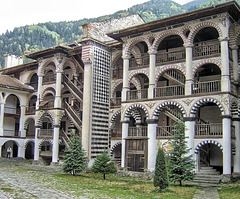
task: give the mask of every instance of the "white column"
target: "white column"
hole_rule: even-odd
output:
[[[89,160],[90,160],[91,156],[91,113],[92,109],[91,111],[92,94],[91,96],[92,90],[92,63],[90,59],[84,61],[84,84],[83,103],[83,111],[82,130],[82,142],[83,148],[86,152],[86,154]]]
[[[235,151],[234,162],[234,173],[240,173],[240,118],[233,118],[233,124],[235,127],[235,147],[236,147],[235,149],[236,153]]]
[[[185,122],[185,140],[187,143],[187,148],[191,149],[188,155],[190,155],[194,154],[194,142],[195,130],[196,122],[196,118],[190,117],[186,117],[184,118]]]
[[[148,123],[148,171],[153,172],[155,169],[156,160],[157,146],[156,140],[157,128],[157,120],[152,119],[148,119],[146,122]]]
[[[24,143],[23,145],[19,145],[18,150],[18,157],[21,158],[25,158],[25,148]]]
[[[123,82],[122,97],[121,97],[122,99],[120,100],[125,101],[127,100],[127,92],[129,89],[129,84],[128,80],[129,76],[129,64],[130,56],[124,56],[122,57],[123,59]]]
[[[223,137],[223,174],[226,175],[230,175],[231,173],[231,154],[232,156],[231,150],[232,152],[231,145],[231,116],[227,115],[223,115],[222,117],[222,121]]]
[[[1,108],[0,112],[1,110],[0,119],[0,136],[3,136],[4,130],[4,122],[3,124],[4,120],[4,105],[5,107],[4,103],[1,103]]]
[[[59,146],[59,135],[60,125],[56,125],[54,126],[53,141],[52,156],[52,163],[56,163],[58,162]]]
[[[0,157],[2,157],[2,146],[0,146]]]
[[[191,95],[192,93],[192,86],[193,82],[192,67],[193,51],[193,49],[192,51],[194,45],[192,44],[184,44],[184,46],[186,50],[186,74],[185,91],[185,95]]]
[[[148,52],[149,54],[149,81],[148,96],[149,99],[153,99],[154,97],[154,90],[156,86],[155,79],[155,75],[156,59],[156,55],[157,51],[152,50]]]
[[[222,67],[221,84],[222,92],[230,92],[231,87],[230,80],[230,73],[229,56],[229,51],[228,42],[229,38],[227,37],[223,38],[218,39],[221,41],[221,59]]]
[[[54,103],[54,108],[61,108],[61,101],[62,103],[61,97],[61,93],[62,77],[62,71],[60,70],[59,69],[56,73],[56,91]]]
[[[42,75],[38,75],[38,94],[36,104],[36,109],[40,108],[39,107],[39,105],[42,99],[42,90],[43,76]]]
[[[125,164],[126,158],[126,139],[128,136],[129,121],[128,120],[126,121],[122,121],[122,142],[121,157],[121,167],[124,168],[125,168],[126,164],[125,166],[126,162]]]
[[[39,159],[39,144],[38,135],[40,132],[40,130],[41,126],[35,126],[35,136],[34,151],[34,161],[38,161]]]
[[[239,49],[237,45],[233,46],[232,47],[232,52],[233,66],[233,79],[236,80],[239,78],[238,69],[239,71],[238,66],[238,49]]]
[[[20,137],[26,137],[26,130],[24,128],[24,120],[26,109],[26,105],[21,105],[21,112],[20,119],[20,123],[19,127]]]

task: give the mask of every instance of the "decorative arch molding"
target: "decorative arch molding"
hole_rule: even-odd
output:
[[[115,143],[111,149],[110,152],[111,155],[113,155],[113,152],[116,147],[123,144],[122,143],[120,140],[119,142]]]
[[[142,87],[141,84],[140,80],[136,77],[134,77],[130,80],[132,81],[129,81],[129,88],[131,83],[132,84],[136,87],[137,90],[141,90]]]
[[[29,140],[28,139],[24,145],[25,150],[26,149],[28,144],[32,142],[34,144],[35,144],[35,140],[33,139]]]
[[[190,113],[194,115],[195,115],[200,106],[209,102],[214,103],[218,106],[223,116],[224,115],[226,114],[222,104],[216,99],[212,98],[203,98],[199,100],[192,106]]]
[[[210,59],[205,59],[198,62],[197,63],[194,67],[193,65],[193,72],[192,70],[193,76],[194,77],[198,69],[199,68],[204,65],[207,64],[213,64],[217,65],[220,69],[221,70],[222,70],[221,61],[217,59],[213,59],[209,58]]]
[[[177,102],[173,101],[167,101],[165,102],[164,102],[157,106],[157,107],[154,112],[153,116],[156,117],[160,116],[159,115],[160,110],[166,106],[173,105],[179,108],[181,111],[183,115],[183,117],[186,117],[186,110],[183,108],[184,107]]]
[[[141,112],[137,109],[133,109],[130,113],[131,115],[134,119],[137,124],[141,123],[142,121]]]
[[[1,146],[3,146],[5,143],[10,142],[15,142],[13,143],[17,144],[18,147],[22,145],[19,143],[19,140],[15,140],[10,138],[11,139],[3,141],[2,145],[0,145]]]
[[[24,122],[24,129],[26,130],[30,121],[33,120],[35,123],[35,117],[34,116],[30,116],[26,118]]]
[[[63,65],[62,69],[64,69],[64,67],[69,66],[71,68],[73,76],[77,76],[77,67],[74,63],[73,60],[67,59],[64,60],[62,65]]]
[[[41,147],[44,142],[47,142],[52,145],[50,146],[53,146],[53,140],[49,139],[44,139],[40,141],[38,147],[39,150],[41,150]]]
[[[113,115],[111,119],[111,123],[114,123],[116,119],[120,114],[121,117],[121,110],[117,110],[119,111],[116,111]]]
[[[118,87],[119,86],[122,84],[123,84],[123,80],[121,80],[123,79],[119,80],[116,82],[115,83],[113,86],[111,95],[113,96],[111,97],[114,97],[115,91]]]
[[[19,102],[20,102],[20,106],[24,105],[26,105],[22,103],[26,100],[22,97],[24,96],[19,95],[21,94],[15,93],[3,92],[6,94],[3,98],[3,102],[6,103],[7,98],[11,95],[12,95],[18,98]]]
[[[34,71],[28,71],[30,72],[27,77],[26,82],[29,83],[30,83],[30,81],[33,75],[36,74],[37,76],[37,70],[32,70]]]
[[[50,58],[52,59],[41,60],[39,61],[38,76],[44,76],[47,68],[52,69],[55,75],[56,71],[56,64],[54,58]]]
[[[240,41],[240,27],[237,31],[236,29],[236,34],[235,32],[236,35],[234,39],[234,45],[237,45],[238,43],[239,41],[240,43],[239,39]]]
[[[192,29],[190,32],[188,39],[190,43],[193,43],[195,37],[198,32],[202,29],[206,27],[212,27],[216,29],[218,31],[219,37],[223,37],[222,31],[220,27],[215,23],[211,22],[203,22],[194,27]]]
[[[186,38],[182,31],[173,30],[169,30],[167,31],[162,33],[156,36],[156,37],[153,43],[152,48],[153,50],[157,50],[158,47],[161,42],[168,36],[172,35],[176,35],[180,36],[183,41],[183,43],[186,43]]]
[[[46,112],[42,111],[42,113],[41,111],[38,119],[35,120],[37,120],[36,123],[37,126],[42,126],[42,122],[44,117],[49,116],[50,120],[53,126],[54,125],[55,125],[54,121],[54,117],[50,112]]]
[[[117,62],[120,57],[121,59],[122,51],[119,51],[115,53],[114,54],[112,58],[112,67],[114,67],[114,66]]]
[[[30,101],[32,97],[36,96],[37,98],[37,92],[30,94],[27,99],[27,102],[26,103],[28,107]]]
[[[146,116],[146,119],[148,119],[149,115],[147,108],[143,105],[141,104],[134,104],[132,105],[127,109],[123,115],[125,115],[123,116],[129,118],[131,115],[131,111],[135,109],[139,109],[139,108],[143,110]]]
[[[148,48],[148,51],[151,47],[151,44],[148,39],[149,38],[143,37],[137,37],[131,40],[126,43],[125,44],[125,56],[130,56],[131,54],[131,48],[135,45],[140,42],[145,42],[147,44]]]
[[[213,144],[217,146],[223,151],[223,146],[218,142],[214,140],[206,140],[204,141],[203,141],[196,146],[194,152],[196,154],[198,154],[199,149],[204,145],[207,144]]]
[[[52,84],[52,86],[49,86],[43,89],[41,95],[43,99],[45,95],[50,93],[50,95],[51,93],[54,97],[56,92],[55,89],[55,88]]]
[[[133,71],[133,72],[129,74],[128,82],[130,82],[133,77],[139,74],[143,74],[147,76],[149,79],[149,72],[145,70],[135,70],[137,71]]]
[[[183,73],[183,74],[186,78],[186,72],[184,68],[182,66],[178,65],[166,65],[168,66],[160,67],[159,71],[157,71],[157,77],[156,75],[155,81],[157,82],[159,78],[162,74],[168,70],[178,70]]]

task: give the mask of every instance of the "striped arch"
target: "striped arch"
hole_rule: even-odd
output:
[[[32,97],[35,96],[37,97],[37,93],[35,92],[36,93],[32,93],[32,94],[28,96],[26,104],[29,105],[29,103]]]
[[[119,142],[115,143],[111,149],[110,151],[111,157],[113,154],[113,152],[116,147],[123,144],[122,143],[120,140]]]
[[[232,98],[231,101],[230,105],[231,111],[231,115],[234,116],[240,117],[240,103],[239,99],[235,98]]]
[[[213,144],[217,146],[222,150],[223,150],[223,146],[218,142],[214,140],[207,140],[203,141],[196,146],[194,152],[196,154],[198,154],[199,150],[203,145],[208,144]]]
[[[30,81],[33,75],[36,74],[37,74],[37,70],[34,70],[30,72],[30,73],[27,77],[27,78],[24,83],[30,83]]]
[[[155,81],[157,82],[159,78],[162,74],[168,70],[175,69],[173,70],[178,70],[183,73],[183,74],[186,78],[186,72],[184,68],[179,65],[172,65],[168,66],[165,66],[160,68],[160,69],[157,73],[157,75]]]
[[[41,95],[43,99],[44,97],[44,96],[50,93],[51,94],[54,96],[55,96],[55,91],[56,93],[55,88],[54,86],[48,86],[48,88],[47,86],[44,90],[43,89]]]
[[[140,104],[134,104],[132,105],[127,109],[123,115],[124,117],[129,118],[131,116],[131,112],[132,110],[140,108],[141,109],[145,112],[146,118],[147,120],[149,116],[149,114],[147,109],[144,105]]]
[[[127,42],[126,44],[125,42],[125,56],[130,56],[131,54],[131,50],[133,46],[140,42],[145,42],[147,45],[149,50],[151,48],[151,44],[149,40],[147,39],[149,38],[144,37],[146,38],[142,37],[137,37],[133,39],[132,40]]]
[[[193,72],[193,77],[194,77],[198,69],[199,68],[204,65],[207,64],[213,64],[217,65],[220,69],[221,70],[222,68],[220,60],[213,59],[209,58],[210,59],[205,59],[200,61],[200,62],[197,63],[197,65],[193,66],[193,70],[192,74]]]
[[[218,106],[223,116],[224,115],[226,114],[224,109],[222,105],[217,99],[211,98],[203,98],[201,99],[194,104],[191,109],[190,113],[194,115],[195,115],[200,106],[209,102],[214,103]]]
[[[26,118],[24,122],[24,129],[26,130],[31,119],[32,120],[35,122],[35,117],[34,116],[30,116]]]
[[[48,69],[52,69],[52,70],[54,73],[55,75],[56,71],[56,65],[54,61],[54,59],[49,59],[45,60],[39,63],[40,67],[39,65],[38,72],[38,76],[44,76],[46,72],[47,67]]]
[[[37,127],[38,126],[42,126],[42,122],[44,117],[49,117],[50,120],[53,126],[54,124],[55,126],[54,119],[53,115],[49,112],[40,112],[40,115],[37,121],[36,122]]]
[[[114,54],[112,58],[112,67],[114,67],[114,66],[117,62],[119,59],[119,57],[120,59],[122,55],[122,51],[119,51],[115,53]]]
[[[111,123],[114,123],[116,119],[120,114],[121,116],[121,110],[117,110],[119,111],[116,111],[113,115],[111,119]]]
[[[47,142],[52,145],[50,146],[53,146],[53,140],[49,139],[44,139],[40,141],[38,147],[39,150],[41,150],[41,147],[44,142]]]
[[[203,22],[194,27],[193,28],[190,33],[188,38],[189,42],[189,43],[193,43],[195,37],[198,32],[202,29],[206,27],[212,27],[216,29],[218,31],[219,37],[223,37],[223,36],[222,32],[220,28],[216,23],[210,22]]]
[[[111,96],[114,97],[115,91],[119,85],[120,86],[122,83],[123,85],[123,80],[121,80],[123,79],[119,80],[116,82],[115,83],[112,88],[112,91]]]
[[[34,139],[30,139],[29,141],[28,139],[24,145],[25,150],[26,149],[28,144],[31,142],[34,144],[35,144],[35,140]]]
[[[132,78],[136,75],[140,74],[144,74],[145,75],[149,78],[149,74],[148,71],[144,70],[135,70],[137,71],[133,71],[133,72],[129,74],[128,82],[130,82]]]
[[[184,44],[186,42],[186,38],[184,34],[183,33],[183,32],[178,31],[174,30],[170,30],[165,32],[164,32],[158,35],[157,35],[156,39],[155,39],[153,44],[152,47],[155,50],[157,50],[160,43],[168,36],[172,35],[176,35],[180,36],[183,41]]]
[[[133,109],[130,113],[131,115],[134,119],[137,124],[141,123],[142,121],[141,112],[137,109]]]
[[[164,102],[162,104],[158,105],[154,112],[153,117],[158,117],[161,109],[166,106],[173,105],[177,107],[181,110],[183,117],[186,117],[186,112],[184,108],[178,103],[174,101],[168,101]]]
[[[72,60],[64,60],[63,65],[63,69],[68,66],[71,68],[73,76],[77,76],[77,67]]]

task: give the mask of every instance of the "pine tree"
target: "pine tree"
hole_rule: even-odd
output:
[[[77,173],[79,173],[85,169],[87,165],[87,158],[86,158],[84,149],[82,147],[81,139],[78,135],[72,134],[71,139],[70,137],[69,147],[67,147],[65,151],[66,155],[64,156],[64,160],[63,169],[65,173],[70,173],[73,175],[75,175]]]
[[[166,161],[165,154],[162,148],[160,148],[159,147],[158,152],[156,159],[155,173],[153,181],[155,187],[159,187],[160,189],[160,191],[164,189],[168,186],[168,175],[166,165]]]
[[[182,118],[181,121],[174,124],[174,138],[172,142],[172,150],[169,156],[169,162],[168,166],[169,170],[169,180],[173,182],[179,182],[180,186],[182,186],[182,181],[192,180],[196,174],[193,172],[194,166],[195,168],[194,161],[192,158],[193,155],[189,155],[189,151],[192,149],[187,148],[186,142],[185,139],[185,135],[184,130],[185,132],[185,126]]]
[[[111,161],[111,157],[106,153],[108,152],[103,152],[101,155],[97,156],[95,160],[91,169],[92,172],[97,173],[103,173],[103,178],[105,181],[105,175],[108,173],[113,173],[117,172],[117,170],[115,166],[113,161]]]

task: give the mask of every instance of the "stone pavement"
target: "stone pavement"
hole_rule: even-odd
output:
[[[210,186],[204,185],[206,186],[198,186],[198,188],[193,198],[194,199],[219,199],[219,196],[217,191],[217,187],[215,186]]]

